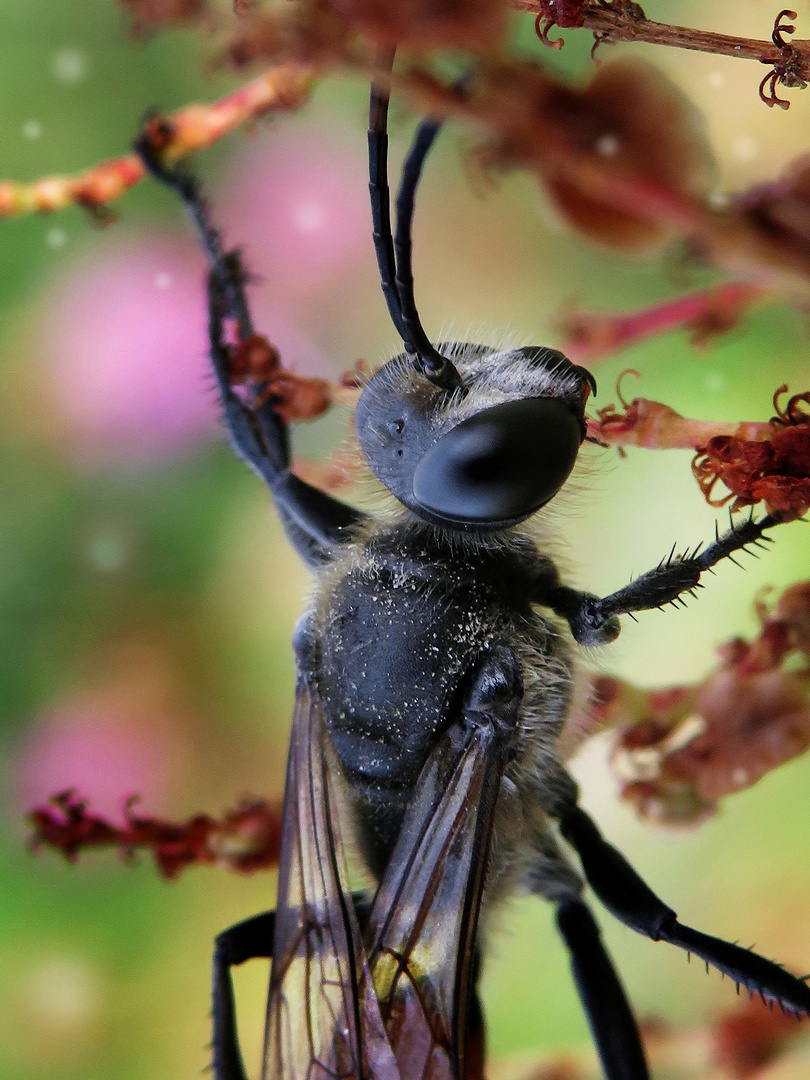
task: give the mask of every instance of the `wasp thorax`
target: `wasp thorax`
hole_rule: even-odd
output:
[[[482,530],[508,527],[528,517],[550,500],[563,485],[573,469],[585,431],[584,406],[594,380],[555,350],[537,347],[497,350],[478,345],[451,343],[436,347],[454,363],[462,380],[462,388],[448,392],[430,383],[404,353],[381,368],[367,385],[358,404],[355,421],[360,444],[372,471],[397,499],[424,520],[455,529]]]

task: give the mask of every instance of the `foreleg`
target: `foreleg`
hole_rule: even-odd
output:
[[[258,375],[251,381],[248,393],[244,399],[234,391],[231,369],[232,350],[226,339],[225,322],[229,319],[234,325],[237,344],[249,343],[255,333],[245,291],[246,276],[237,251],[225,251],[218,232],[209,221],[206,206],[195,178],[184,170],[164,165],[147,135],[143,134],[136,142],[136,148],[151,174],[174,191],[182,201],[195,225],[210,264],[208,288],[209,337],[212,363],[228,431],[235,450],[262,478],[271,490],[289,538],[302,558],[311,566],[327,560],[332,549],[350,539],[356,526],[366,518],[361,512],[302,481],[290,471],[289,437],[286,425],[275,409],[273,401],[262,392],[267,388]]]
[[[620,633],[619,616],[678,602],[684,594],[702,586],[699,578],[725,558],[732,559],[735,552],[771,539],[763,534],[781,522],[768,514],[757,522],[752,517],[738,525],[731,524],[730,530],[700,552],[700,546],[691,553],[675,555],[674,548],[667,559],[620,590],[602,598],[554,583],[546,583],[537,598],[538,602],[545,604],[568,621],[575,639],[583,645],[599,645],[612,640]]]

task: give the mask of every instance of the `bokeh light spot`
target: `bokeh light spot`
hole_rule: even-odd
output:
[[[87,60],[84,52],[74,47],[66,47],[57,51],[53,58],[51,70],[55,79],[64,84],[75,84],[83,80],[87,73]]]
[[[64,1031],[76,1029],[85,1026],[96,1010],[98,1003],[98,979],[88,965],[74,958],[62,956],[55,956],[41,963],[30,972],[26,981],[25,990],[26,1003],[31,1012],[40,1020],[45,1030],[60,1029]]]
[[[277,311],[283,311],[285,302],[333,280],[334,273],[344,273],[350,261],[368,254],[370,225],[366,179],[362,157],[320,129],[293,135],[275,130],[267,135],[259,133],[242,152],[222,186],[222,194],[217,200],[226,235],[244,244],[249,269],[261,276],[258,292],[266,292]]]
[[[64,247],[68,239],[66,231],[56,225],[47,231],[46,236],[46,242],[48,246],[54,250],[58,250]]]
[[[92,568],[104,574],[112,574],[124,568],[130,558],[131,546],[127,537],[119,530],[112,526],[100,528],[89,537],[85,547],[87,561]]]
[[[742,163],[746,163],[755,159],[759,152],[759,144],[753,137],[747,134],[743,134],[735,137],[732,142],[732,153],[736,160]]]

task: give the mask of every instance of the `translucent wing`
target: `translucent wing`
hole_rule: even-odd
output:
[[[299,677],[293,722],[285,792],[275,937],[265,1040],[263,1080],[401,1080],[384,1028],[362,945],[360,930],[348,885],[336,794],[328,766],[323,713],[316,687],[305,677]]]
[[[503,759],[493,725],[457,724],[448,732],[423,769],[401,833],[375,899],[366,934],[370,970],[385,1027],[401,1076],[410,1080],[454,1080],[468,1075],[466,1061],[466,1023],[478,918],[488,859],[494,810],[503,771]]]

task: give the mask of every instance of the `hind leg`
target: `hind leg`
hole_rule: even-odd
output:
[[[213,1021],[212,1066],[214,1080],[247,1080],[238,1041],[234,993],[231,972],[232,967],[253,958],[271,958],[275,925],[275,911],[260,914],[235,925],[216,937],[213,962],[212,1017]]]

